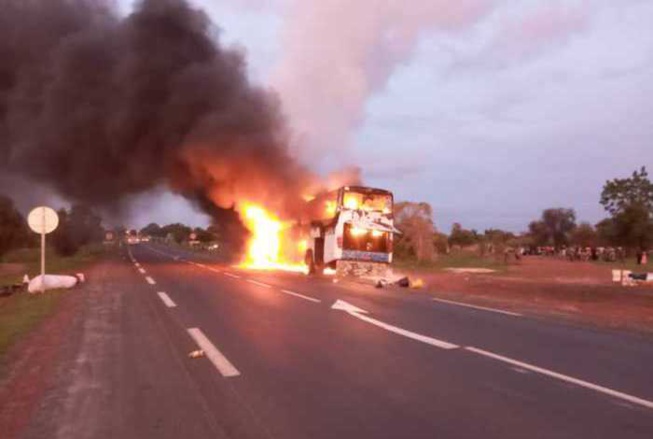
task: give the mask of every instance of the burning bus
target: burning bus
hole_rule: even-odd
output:
[[[322,194],[309,201],[306,217],[302,221],[303,225],[309,229],[305,254],[305,260],[309,273],[314,273],[325,268],[335,270],[337,275],[374,276],[385,274],[392,260],[393,234],[398,232],[393,223],[393,194],[387,190],[358,186],[346,186],[339,189]]]

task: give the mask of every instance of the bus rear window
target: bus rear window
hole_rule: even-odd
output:
[[[372,211],[382,212],[388,214],[392,212],[392,196],[387,194],[369,194],[357,192],[344,192],[342,203],[345,209]]]
[[[344,231],[343,250],[350,250],[370,252],[389,253],[390,249],[390,236],[389,232],[356,228],[350,224],[344,224]]]

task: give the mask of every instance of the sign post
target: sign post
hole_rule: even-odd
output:
[[[59,223],[58,214],[52,209],[45,206],[41,206],[33,209],[28,216],[28,224],[32,231],[41,235],[41,292],[45,292],[45,235],[50,233],[56,229]]]

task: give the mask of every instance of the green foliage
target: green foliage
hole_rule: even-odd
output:
[[[201,227],[197,227],[192,231],[194,232],[196,236],[196,240],[202,243],[207,243],[212,242],[216,240],[216,236],[211,233],[206,229],[200,228]]]
[[[598,245],[599,239],[597,233],[592,225],[586,222],[583,222],[571,232],[570,239],[570,243],[577,246],[586,247],[593,247]]]
[[[82,205],[73,205],[70,210],[61,209],[58,211],[59,219],[59,227],[51,234],[51,241],[57,253],[62,256],[73,256],[83,246],[92,243],[101,242],[104,238],[104,231],[101,218],[95,214],[90,208]]]
[[[154,223],[151,223],[146,226],[140,230],[140,234],[146,236],[162,238],[164,238],[166,235],[158,224]]]
[[[433,236],[435,229],[432,219],[432,207],[427,203],[405,202],[395,203],[394,214],[396,227],[403,233],[396,237],[395,246],[395,250],[399,257],[410,258],[415,258],[419,261],[432,260],[435,254],[435,249],[433,243]]]
[[[15,207],[12,200],[6,196],[0,195],[0,258],[9,251],[15,248],[26,245],[29,241],[29,232],[25,220]]]
[[[180,223],[173,223],[165,226],[161,228],[161,231],[166,238],[171,237],[175,242],[180,243],[189,239],[189,236],[192,231],[190,227]]]
[[[613,217],[624,212],[630,208],[637,207],[642,210],[653,212],[653,183],[649,180],[646,168],[642,167],[639,171],[634,171],[631,177],[623,179],[616,179],[606,182],[602,190],[600,202],[604,207]]]
[[[451,232],[449,236],[449,244],[453,246],[456,245],[456,246],[465,247],[473,245],[479,242],[479,237],[478,233],[474,230],[469,230],[465,229],[458,223],[454,223]]]
[[[534,221],[529,224],[529,233],[534,244],[539,246],[552,245],[557,248],[569,244],[571,232],[576,228],[576,215],[574,209],[558,208],[551,208],[543,211],[542,215],[540,220]]]
[[[600,233],[616,244],[631,248],[649,249],[653,243],[653,183],[649,180],[647,170],[643,167],[638,171],[633,172],[631,177],[623,179],[616,179],[606,182],[603,189],[600,202],[611,215],[610,219],[602,222]]]

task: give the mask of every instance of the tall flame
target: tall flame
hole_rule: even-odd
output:
[[[291,256],[284,254],[285,240],[289,240],[288,233],[291,224],[283,222],[274,214],[259,205],[244,202],[239,209],[243,222],[252,235],[247,245],[245,258],[240,267],[245,268],[263,270],[279,270],[308,273],[305,264],[290,260]],[[301,253],[302,245],[305,251],[305,241],[299,241],[296,253]]]

